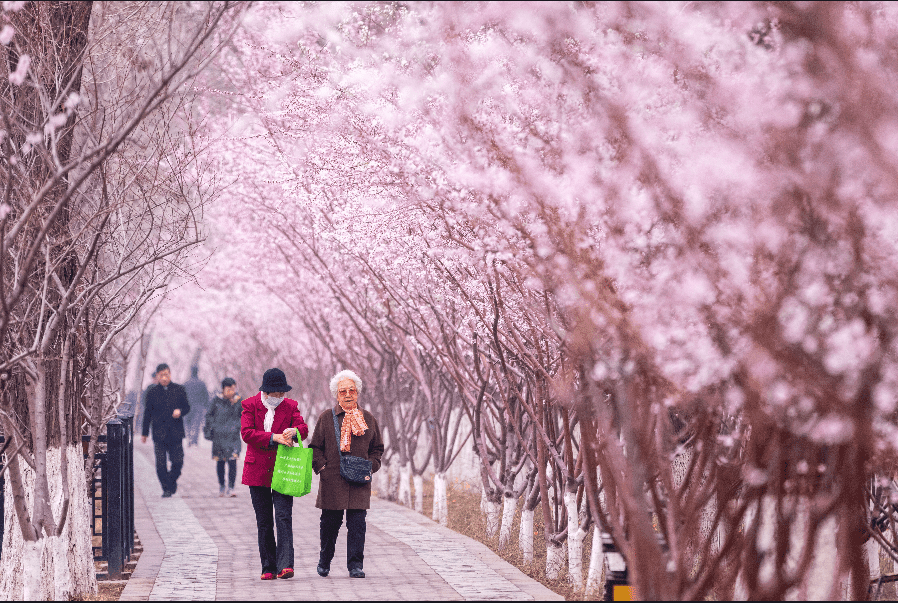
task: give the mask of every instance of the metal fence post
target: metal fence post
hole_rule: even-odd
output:
[[[125,507],[127,514],[127,520],[124,524],[124,528],[127,533],[125,539],[127,550],[126,557],[130,560],[134,547],[134,536],[135,532],[134,523],[134,469],[133,458],[134,436],[134,417],[132,416],[124,420],[126,427],[125,454],[126,459],[125,468],[125,494],[127,498],[127,504]]]
[[[0,476],[0,558],[2,558],[2,546],[4,535],[5,509],[5,475]]]
[[[109,579],[115,580],[120,579],[124,563],[123,530],[124,490],[123,475],[124,471],[123,462],[125,443],[125,426],[117,419],[113,419],[107,425],[107,453],[103,470],[105,479],[103,496],[106,503],[106,511],[103,528],[105,539],[104,544],[108,543],[108,549],[104,552],[107,559]]]

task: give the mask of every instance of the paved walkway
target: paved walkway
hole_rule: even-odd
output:
[[[409,509],[374,497],[367,521],[365,580],[351,580],[345,567],[345,527],[341,532],[330,577],[322,578],[317,575],[319,511],[314,507],[317,479],[310,495],[294,500],[295,578],[261,582],[254,516],[247,487],[238,485],[238,498],[219,498],[215,466],[211,458],[211,443],[203,441],[201,446],[185,449],[185,466],[176,496],[162,500],[161,488],[155,475],[152,444],[135,443],[135,525],[144,550],[120,600],[469,600],[561,600],[560,596],[536,582],[494,554],[488,547],[447,529]],[[238,484],[242,469],[242,459],[238,464]]]

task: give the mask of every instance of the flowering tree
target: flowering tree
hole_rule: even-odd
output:
[[[187,250],[199,241],[197,212],[214,191],[203,179],[202,168],[180,144],[191,139],[189,126],[176,134],[170,129],[188,122],[184,100],[175,95],[210,59],[208,39],[231,12],[226,3],[180,14],[175,6],[95,6],[90,2],[43,3],[4,2],[0,29],[0,169],[3,191],[0,207],[0,415],[5,440],[6,509],[0,590],[6,599],[64,598],[96,590],[87,486],[91,480],[82,461],[81,434],[90,434],[93,440],[121,403],[120,353],[128,354],[129,342],[173,272],[172,265],[188,260]],[[165,53],[149,41],[160,23],[171,37]],[[129,21],[151,16],[142,29]],[[127,43],[130,54],[118,53]],[[89,472],[95,446],[91,446]]]
[[[849,582],[852,597],[865,597],[869,584],[864,545],[869,534],[867,487],[874,472],[892,473],[896,380],[894,265],[898,228],[891,203],[896,181],[893,41],[897,15],[889,4],[552,4],[528,7],[431,5],[259,6],[235,40],[239,53],[207,87],[210,105],[226,113],[207,134],[218,166],[236,175],[223,214],[239,239],[256,243],[215,261],[214,282],[242,275],[260,299],[255,317],[233,312],[246,327],[265,333],[269,311],[290,325],[307,370],[326,374],[338,366],[354,366],[371,382],[382,412],[400,396],[401,416],[434,419],[444,435],[458,413],[427,410],[443,398],[465,411],[484,470],[484,493],[512,505],[521,494],[530,513],[540,505],[555,573],[567,546],[568,578],[583,585],[580,544],[592,526],[594,554],[587,583],[595,586],[603,563],[596,540],[605,531],[626,559],[630,580],[643,598],[834,596]],[[404,465],[423,443],[413,420],[408,430],[388,429],[391,448]],[[428,435],[433,459],[442,445]]]

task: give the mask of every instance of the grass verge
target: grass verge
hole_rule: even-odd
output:
[[[549,580],[545,574],[546,552],[542,516],[538,507],[534,519],[534,560],[529,564],[525,562],[518,542],[522,505],[522,500],[518,501],[510,539],[504,550],[499,550],[498,534],[491,538],[487,537],[485,516],[480,509],[480,492],[465,482],[457,481],[450,484],[447,492],[449,517],[448,524],[449,528],[486,545],[504,560],[521,570],[525,574],[541,583],[567,600],[583,600],[585,594],[568,583],[568,573],[566,564],[557,580]],[[424,481],[424,514],[431,518],[433,505],[434,490],[432,481]],[[584,539],[583,562],[584,582],[586,577],[592,544],[592,531]],[[414,501],[415,492],[412,486],[412,498]]]

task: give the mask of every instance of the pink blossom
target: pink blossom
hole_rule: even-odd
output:
[[[71,92],[68,96],[64,104],[64,108],[68,111],[75,109],[81,101],[81,97],[79,93],[75,92]]]
[[[7,45],[13,40],[15,33],[15,29],[10,25],[8,24],[3,26],[2,30],[0,30],[0,44]]]
[[[25,81],[31,60],[27,54],[24,54],[19,57],[16,69],[15,71],[9,74],[9,81],[14,85],[19,86]]]

